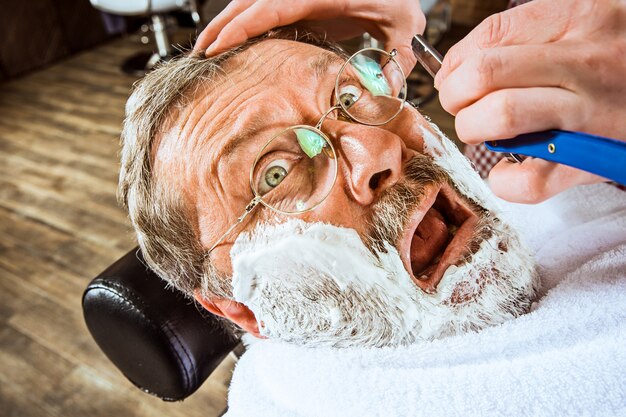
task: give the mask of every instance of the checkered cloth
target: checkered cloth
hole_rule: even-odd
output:
[[[475,168],[482,178],[487,178],[490,171],[500,160],[504,158],[504,154],[491,151],[483,144],[478,145],[465,145],[464,155],[471,161]]]

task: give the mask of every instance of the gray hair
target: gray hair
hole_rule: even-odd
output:
[[[288,39],[312,44],[340,53],[337,46],[308,32],[299,32],[294,29],[280,29],[251,40],[240,46],[214,57],[206,58],[203,52],[187,54],[163,64],[134,85],[134,89],[126,105],[126,115],[121,136],[122,147],[118,197],[122,205],[127,209],[141,249],[148,265],[162,278],[191,298],[198,288],[204,296],[214,295],[232,299],[232,291],[229,277],[219,273],[211,263],[200,241],[197,214],[186,202],[184,194],[180,189],[153,172],[155,149],[158,145],[159,135],[165,128],[168,118],[174,110],[188,104],[200,86],[214,81],[224,73],[224,63],[255,44],[267,39]]]

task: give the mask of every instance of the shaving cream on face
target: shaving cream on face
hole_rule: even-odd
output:
[[[419,306],[411,295],[417,290],[400,262],[388,268],[368,250],[354,230],[320,223],[309,224],[297,219],[290,219],[283,224],[259,226],[253,234],[240,234],[231,252],[233,267],[233,297],[254,311],[262,335],[304,344],[311,343],[338,346],[354,344],[377,346],[400,344],[409,337],[420,315]]]
[[[253,233],[240,235],[232,249],[234,298],[255,312],[261,335],[307,346],[325,346],[340,347],[359,346],[374,347],[407,345],[418,340],[429,340],[495,325],[512,318],[529,307],[528,259],[521,253],[493,252],[496,236],[485,241],[467,264],[448,268],[436,294],[428,295],[414,285],[394,247],[387,245],[384,252],[371,253],[354,230],[321,223],[306,223],[296,218],[281,224],[260,226]],[[456,291],[458,296],[472,298],[471,302],[455,305],[448,302]]]
[[[354,230],[321,223],[310,224],[290,217],[286,222],[276,225],[260,225],[251,233],[242,233],[231,250],[234,298],[249,307],[255,314],[262,335],[308,346],[368,346],[372,347],[405,345],[418,340],[430,340],[501,323],[527,311],[538,283],[532,260],[512,229],[500,221],[494,222],[491,236],[485,240],[467,262],[447,269],[435,293],[431,295],[422,292],[412,281],[394,247],[387,242],[383,251],[370,251]],[[461,193],[500,216],[497,201],[467,160],[449,140],[433,125],[435,133],[422,125],[425,153],[447,172]],[[501,242],[506,242],[507,250],[499,250]]]
[[[444,169],[452,179],[459,192],[477,203],[484,208],[491,210],[499,210],[499,206],[493,194],[478,174],[472,167],[470,161],[460,152],[455,144],[447,138],[443,132],[434,124],[430,122],[430,127],[434,132],[424,125],[420,125],[420,130],[422,131],[424,147],[424,153],[432,157],[435,164]]]

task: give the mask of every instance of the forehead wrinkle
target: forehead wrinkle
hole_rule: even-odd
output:
[[[229,104],[221,109],[211,120],[202,127],[195,126],[193,135],[199,139],[191,141],[190,149],[189,153],[191,160],[187,160],[187,174],[189,179],[203,189],[207,188],[204,180],[211,179],[211,188],[223,197],[227,192],[228,187],[223,184],[219,166],[224,159],[225,152],[231,152],[227,157],[234,155],[233,151],[241,144],[245,142],[267,127],[273,110],[260,106],[254,106],[252,111],[247,113],[243,111],[246,107],[245,102],[256,99],[257,93],[250,96],[237,95],[238,100],[230,100]],[[229,129],[236,124],[243,124],[242,128],[238,128],[234,135]],[[215,151],[206,151],[214,144]],[[223,114],[229,117],[219,117]],[[246,173],[242,178],[248,178]],[[200,162],[204,158],[206,162]]]
[[[224,81],[221,86],[229,84],[228,88],[242,88],[242,92],[233,98],[239,98],[246,91],[236,79],[252,72],[256,72],[261,68],[265,68],[267,63],[283,54],[290,55],[290,51],[298,46],[292,45],[286,48],[281,48],[278,52],[260,53],[253,47],[247,52],[254,57],[250,59],[232,59],[228,65],[236,66],[236,71],[224,71]],[[229,158],[237,148],[243,144],[246,140],[261,130],[266,119],[262,116],[262,112],[253,115],[249,123],[243,130],[238,132],[223,145],[210,165],[210,172],[216,172],[219,161],[224,158]],[[342,64],[345,59],[336,53],[327,51],[320,48],[319,52],[309,64],[318,78],[325,77],[332,64]],[[256,86],[262,84],[269,78],[276,78],[286,64],[291,61],[288,59],[282,59],[275,65],[273,70],[267,72],[259,79],[255,81]],[[230,125],[229,121],[240,112],[230,112],[228,117],[220,120],[218,115],[214,119],[221,127]],[[226,111],[233,106],[240,106],[250,99],[248,98],[237,104],[234,99],[230,105],[225,107],[220,114]],[[198,127],[196,124],[190,136],[196,136]],[[217,129],[212,136],[217,135],[222,128]]]
[[[222,149],[218,154],[216,160],[218,161],[222,159],[231,157],[236,148],[239,146],[249,138],[253,136],[263,129],[268,119],[265,111],[260,111],[251,115],[243,128],[237,131],[237,132],[232,138]]]
[[[262,52],[252,47],[248,52],[248,56],[233,57],[222,70],[221,80],[211,83],[211,89],[202,93],[200,88],[195,92],[203,95],[195,99],[189,112],[185,115],[182,128],[178,133],[178,140],[186,139],[188,154],[194,158],[210,158],[209,162],[201,165],[207,170],[200,177],[210,176],[217,177],[218,183],[213,183],[219,190],[224,188],[217,174],[220,161],[233,155],[236,149],[271,124],[273,108],[246,104],[259,96],[259,90],[253,88],[259,85],[273,85],[275,79],[286,72],[293,74],[288,68],[297,64],[294,60],[281,58],[292,56],[292,51],[297,45],[285,47],[280,44]],[[344,58],[337,54],[320,48],[314,56],[301,63],[310,68],[317,78],[327,76],[329,69],[344,62]],[[229,90],[239,93],[227,98],[227,105],[216,112],[215,107],[221,105],[219,98]],[[193,118],[191,115],[200,111],[207,114],[199,119],[201,120],[208,116],[212,118],[207,122],[196,122],[193,127],[189,126]],[[220,135],[229,135],[228,128],[243,120],[245,124],[229,137],[216,141]],[[216,142],[218,149],[208,153],[203,151],[209,142]],[[260,78],[254,78],[253,86],[249,86],[253,78],[249,74],[254,74]],[[196,163],[185,164],[192,171]],[[187,172],[198,180],[197,172]],[[249,115],[241,116],[251,108]],[[252,89],[252,94],[246,93]],[[267,66],[271,61],[272,67]]]
[[[221,109],[215,109],[221,105],[219,98],[225,94],[224,88],[225,84],[233,81],[230,76],[224,82],[212,86],[211,90],[196,99],[182,121],[177,140],[187,144],[187,155],[205,155],[205,147],[219,137],[220,133],[232,125],[232,121],[240,118],[241,112],[236,110],[251,97],[244,94],[250,88],[240,82],[234,86],[243,89],[240,93],[232,97],[228,97],[229,103]],[[208,165],[209,173],[215,173],[217,164],[225,148],[229,148],[228,140],[223,148],[217,151],[216,155]],[[192,117],[198,112],[204,113],[198,120]],[[266,73],[263,79],[271,75]],[[227,117],[220,117],[226,113]],[[207,116],[211,118],[206,121]],[[226,90],[230,89],[226,85]],[[188,126],[193,122],[193,126]],[[190,167],[195,164],[189,164]]]
[[[255,92],[250,96],[244,96],[244,91],[233,98],[230,104],[220,111],[214,119],[218,125],[217,129],[213,124],[213,132],[210,136],[213,138],[237,123],[245,123],[243,127],[238,129],[234,134],[226,132],[227,137],[222,145],[221,149],[217,150],[210,167],[210,172],[215,173],[220,160],[231,157],[237,148],[249,139],[265,128],[273,110],[264,106],[254,106],[255,99],[259,96],[259,92]],[[257,85],[264,81],[271,74],[266,74]],[[222,118],[218,116],[225,113],[229,116]],[[247,110],[252,107],[251,111]],[[252,105],[247,103],[252,102]]]
[[[240,130],[229,138],[224,145],[218,152],[212,164],[215,169],[220,160],[226,158],[230,158],[236,149],[260,131],[268,127],[268,120],[272,119],[272,113],[276,110],[261,106],[256,106],[249,118],[244,128]],[[261,85],[269,78],[275,79],[284,65],[289,61],[284,59],[276,66],[275,71],[270,71],[263,76],[260,80],[255,81],[255,85]],[[227,111],[230,106],[236,106],[243,111],[246,110],[244,103],[254,99],[259,94],[255,94],[251,97],[247,97],[239,103],[231,102],[231,105],[226,107],[223,111]],[[240,118],[241,112],[234,111],[229,113],[230,117],[222,119],[221,126],[230,126],[229,120]],[[234,97],[239,98],[244,92]]]
[[[179,134],[179,139],[186,129],[185,128],[197,108],[208,101],[213,100],[206,105],[205,112],[211,109],[216,104],[215,97],[220,95],[232,88],[237,88],[242,89],[240,93],[233,96],[230,104],[216,114],[219,115],[234,105],[238,105],[235,100],[245,93],[248,87],[240,85],[247,80],[247,74],[256,73],[268,60],[258,62],[263,55],[258,53],[253,47],[246,52],[254,57],[253,59],[244,59],[240,56],[233,57],[221,68],[220,79],[219,81],[214,80],[210,83],[211,89],[202,93],[202,96],[197,98],[192,105],[190,110],[186,114],[181,124],[182,127]],[[202,123],[198,123],[202,118],[194,126],[186,137],[193,138],[198,136],[203,133],[198,131]],[[268,71],[260,80],[256,80],[253,84],[259,84],[265,81],[269,77],[273,75],[273,71]],[[229,118],[221,119],[223,123],[220,123],[220,119],[217,115],[213,120],[218,125],[225,125]],[[209,123],[202,127],[203,132],[208,127],[215,124]],[[202,89],[199,85],[195,90],[196,94]],[[280,63],[279,67],[283,65],[285,60]],[[288,52],[290,48],[282,51]],[[233,66],[235,70],[230,70]]]

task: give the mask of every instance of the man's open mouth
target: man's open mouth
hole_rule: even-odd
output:
[[[448,183],[427,188],[424,200],[418,209],[413,213],[409,224],[398,243],[398,249],[405,267],[415,283],[427,293],[435,293],[438,285],[450,265],[460,265],[470,254],[470,244],[474,236],[479,217],[456,191]]]

